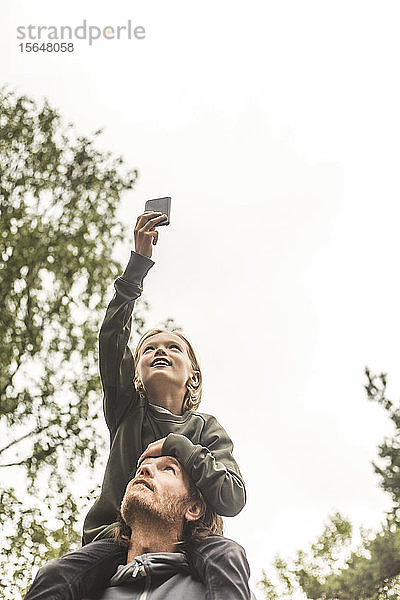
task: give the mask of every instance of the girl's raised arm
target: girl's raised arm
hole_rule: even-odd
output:
[[[104,394],[104,412],[107,425],[110,431],[111,441],[120,422],[129,406],[136,401],[136,391],[133,383],[134,375],[134,363],[132,354],[128,346],[131,329],[133,308],[136,300],[141,294],[143,290],[143,280],[147,273],[154,263],[151,259],[153,245],[157,244],[158,232],[154,229],[157,223],[165,219],[165,215],[147,212],[138,217],[134,233],[136,251],[132,253],[128,264],[122,276],[115,281],[115,293],[107,309],[104,321],[100,329],[99,342],[99,353],[100,371]]]

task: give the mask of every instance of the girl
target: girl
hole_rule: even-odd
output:
[[[104,587],[118,565],[124,562],[124,551],[112,538],[116,518],[126,486],[141,460],[148,456],[170,455],[177,459],[201,492],[210,508],[222,516],[235,516],[245,505],[245,488],[239,469],[232,455],[233,444],[225,431],[213,416],[195,412],[201,401],[202,378],[200,368],[191,344],[181,333],[158,329],[147,332],[138,343],[134,358],[128,346],[134,303],[142,291],[143,279],[154,263],[151,259],[153,246],[158,242],[158,232],[154,227],[166,217],[160,213],[148,212],[138,217],[135,229],[135,248],[124,274],[115,281],[115,294],[108,307],[99,338],[100,370],[104,393],[104,413],[110,433],[110,452],[100,496],[88,513],[84,524],[83,549],[51,562],[40,570],[25,600],[48,598],[75,600],[91,594],[99,587]],[[248,585],[249,570],[244,551],[238,544],[220,535],[205,536],[187,555],[194,572],[206,585],[207,600],[247,600],[251,597]]]

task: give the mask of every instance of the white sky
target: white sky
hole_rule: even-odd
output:
[[[227,521],[225,532],[246,547],[255,581],[277,552],[286,556],[315,538],[328,514],[337,508],[357,524],[376,527],[390,503],[379,487],[370,462],[376,457],[376,447],[391,430],[383,411],[364,400],[364,366],[389,372],[391,397],[399,398],[399,315],[400,291],[398,270],[400,115],[398,1],[209,1],[168,0],[58,3],[47,1],[2,1],[1,81],[39,99],[44,96],[85,134],[104,126],[101,146],[123,155],[127,162],[141,171],[138,186],[122,201],[120,218],[131,226],[148,198],[172,195],[171,226],[162,230],[155,254],[156,264],[145,282],[145,293],[152,305],[150,325],[172,315],[191,338],[201,360],[205,384],[202,411],[215,414],[235,442],[236,456],[247,484],[248,504],[239,516]],[[20,53],[16,36],[17,25],[80,25],[85,18],[92,25],[124,25],[129,18],[148,32],[145,41],[96,41],[91,48],[81,41],[73,54]],[[127,261],[130,244],[129,239],[117,258]]]

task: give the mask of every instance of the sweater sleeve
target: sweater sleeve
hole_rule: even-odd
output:
[[[201,444],[194,444],[185,435],[170,433],[163,444],[162,454],[173,456],[177,459],[202,493],[214,511],[223,516],[234,516],[240,512],[246,503],[246,495],[244,483],[238,466],[232,454],[233,444],[226,432],[214,417],[210,417],[205,423],[201,438]]]
[[[132,314],[135,301],[141,294],[143,289],[143,280],[147,273],[154,263],[151,259],[132,251],[128,265],[122,276],[115,281],[115,293],[107,309],[104,321],[101,327],[99,337],[99,350],[100,372],[104,393],[104,412],[107,425],[110,431],[111,441],[124,414],[131,403],[136,401],[136,391],[133,384],[134,374],[134,363],[132,354],[128,346],[129,337],[131,332]]]

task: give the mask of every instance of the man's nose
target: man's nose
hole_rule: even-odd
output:
[[[153,478],[154,476],[154,469],[153,465],[147,463],[140,466],[137,474],[141,476],[149,477]]]

